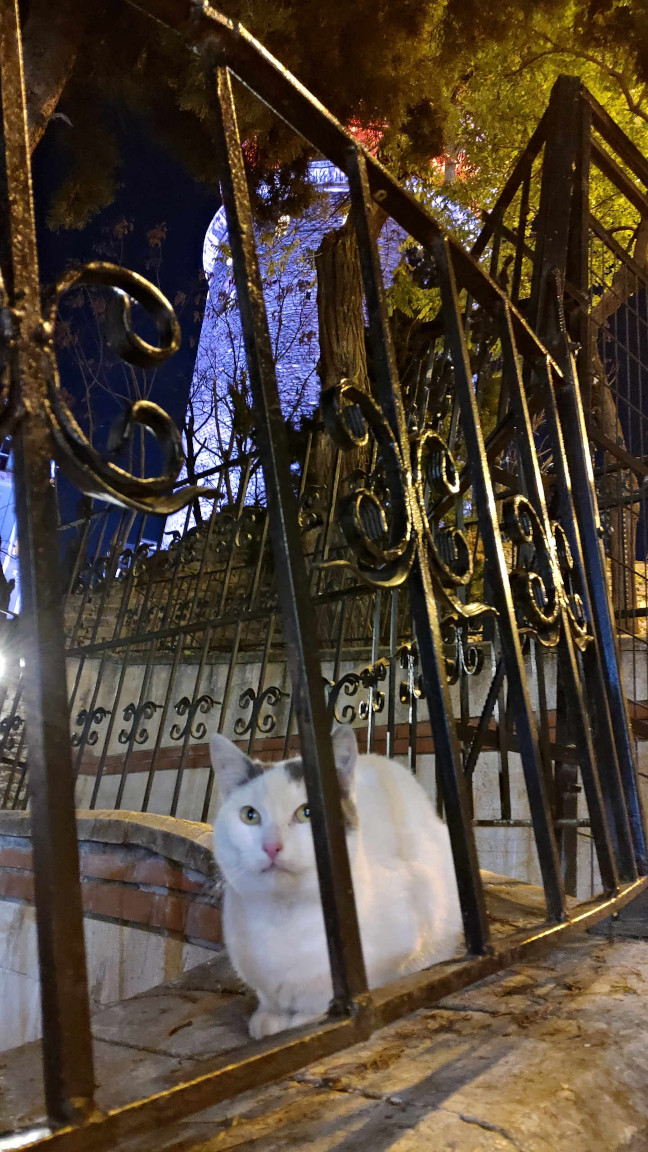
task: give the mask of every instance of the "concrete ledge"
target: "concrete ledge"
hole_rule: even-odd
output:
[[[78,813],[78,832],[84,911],[87,916],[111,920],[119,924],[167,933],[188,942],[209,948],[220,948],[222,944],[221,915],[222,886],[211,848],[211,826],[158,815],[99,811]],[[30,814],[21,812],[0,812],[0,898],[28,903],[33,902],[33,888]]]

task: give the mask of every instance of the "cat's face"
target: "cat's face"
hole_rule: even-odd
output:
[[[316,887],[314,847],[304,780],[291,776],[291,761],[267,769],[233,790],[220,808],[215,825],[216,857],[226,879],[238,892],[250,894]]]
[[[270,766],[251,760],[222,737],[213,737],[211,744],[212,762],[218,778],[221,801],[214,829],[216,859],[227,882],[241,894],[308,894],[317,892],[317,873],[310,817],[301,759],[295,758]],[[336,740],[336,762],[343,795],[343,806],[348,826],[352,825],[354,813],[350,792],[350,784],[356,753],[355,738],[351,735]]]

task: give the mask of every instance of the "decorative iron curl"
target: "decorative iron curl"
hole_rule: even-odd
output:
[[[193,702],[187,697],[181,698],[174,706],[176,713],[180,716],[188,715],[184,727],[174,723],[170,731],[170,738],[175,741],[181,740],[189,733],[192,739],[203,739],[207,731],[207,727],[203,721],[199,721],[194,728],[193,723],[197,713],[207,714],[218,704],[223,703],[215,699],[208,694],[203,694]]]
[[[277,723],[277,718],[269,712],[261,719],[260,713],[263,706],[274,707],[283,699],[287,699],[289,695],[276,686],[270,686],[258,695],[253,688],[246,689],[239,698],[239,708],[253,707],[247,723],[244,717],[239,717],[234,724],[234,730],[237,735],[242,736],[254,730],[267,734],[273,731]]]
[[[461,675],[476,676],[481,672],[484,664],[484,653],[482,648],[469,638],[469,625],[467,620],[454,617],[446,617],[442,623],[441,629],[443,641],[452,651],[445,659],[448,682],[452,685],[456,683]]]
[[[413,526],[410,474],[391,429],[380,408],[371,397],[352,380],[342,379],[340,383],[322,392],[321,405],[325,427],[334,442],[344,449],[358,448],[367,444],[370,432],[376,441],[381,462],[381,480],[386,494],[380,499],[364,482],[342,497],[339,506],[339,521],[345,536],[357,558],[357,566],[346,560],[326,561],[318,565],[324,568],[341,567],[353,571],[359,579],[377,588],[394,588],[403,583],[411,568],[416,550],[416,539]]]
[[[412,456],[414,484],[429,550],[439,578],[444,586],[455,588],[469,583],[473,569],[471,553],[464,533],[456,527],[442,527],[435,522],[430,523],[426,502],[425,488],[427,483],[431,495],[437,499],[449,496],[456,496],[459,492],[459,473],[455,460],[446,443],[438,433],[427,429],[414,439]]]
[[[588,624],[585,614],[583,601],[579,593],[574,589],[574,576],[575,566],[568,540],[564,529],[560,523],[552,522],[551,526],[554,539],[556,560],[560,574],[560,588],[561,600],[568,618],[574,641],[580,649],[584,650],[593,638],[588,631]]]
[[[131,702],[123,709],[123,719],[127,722],[133,720],[130,729],[122,729],[117,736],[120,744],[128,744],[132,740],[139,745],[145,744],[149,738],[149,732],[146,727],[139,728],[142,719],[149,720],[153,718],[156,711],[163,708],[163,704],[158,704],[153,701],[147,701],[138,706]]]
[[[190,485],[174,492],[174,486],[184,462],[181,437],[171,417],[158,405],[146,400],[139,400],[127,406],[113,428],[108,447],[110,452],[119,451],[131,438],[136,426],[144,427],[156,438],[163,460],[163,472],[159,476],[147,478],[137,477],[101,456],[88,439],[74,417],[61,390],[53,339],[59,302],[66,292],[81,285],[101,286],[110,290],[106,311],[107,340],[114,352],[129,363],[144,368],[156,367],[176,352],[180,345],[180,328],[170,303],[156,287],[134,272],[108,263],[94,262],[68,272],[55,287],[42,328],[43,351],[48,363],[45,409],[54,442],[54,458],[74,484],[87,495],[144,512],[166,515],[177,511],[199,496],[215,495],[215,490]],[[149,344],[133,332],[131,325],[131,298],[140,304],[155,322],[160,338],[158,347]]]
[[[3,753],[10,752],[16,747],[17,741],[15,735],[21,730],[24,725],[24,718],[17,714],[11,714],[0,720],[0,735],[2,739],[2,749]]]
[[[93,746],[97,744],[99,737],[99,733],[95,730],[91,730],[92,725],[100,725],[106,718],[112,714],[111,711],[102,707],[98,707],[89,712],[87,709],[83,709],[77,714],[76,721],[76,725],[82,728],[81,733],[73,733],[70,738],[71,746],[78,747],[84,742],[88,745]]]
[[[558,643],[560,633],[558,622],[560,607],[559,585],[560,575],[552,555],[553,541],[548,541],[538,515],[528,500],[519,494],[504,501],[503,506],[504,529],[517,549],[517,561],[510,574],[511,589],[521,629],[530,630],[544,646],[553,647]],[[524,550],[528,551],[529,559],[523,559]]]
[[[358,673],[352,672],[347,672],[335,682],[323,677],[324,685],[327,690],[327,705],[330,717],[340,724],[351,724],[357,719],[357,710],[353,703],[344,703],[342,707],[338,708],[339,697],[343,694],[348,697],[355,697],[360,687],[360,677]]]
[[[358,717],[364,720],[369,719],[370,711],[377,714],[383,711],[386,700],[385,693],[378,688],[378,684],[385,681],[389,667],[389,659],[381,658],[374,664],[366,667],[359,672],[348,671],[338,681],[331,681],[324,677],[324,685],[328,689],[327,706],[331,719],[340,724],[353,724]],[[343,692],[346,697],[355,697],[361,688],[373,692],[371,699],[371,707],[368,700],[360,700],[357,705],[346,702],[340,709],[338,700]]]

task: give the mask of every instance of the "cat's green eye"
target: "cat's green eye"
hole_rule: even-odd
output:
[[[305,823],[310,821],[310,810],[309,806],[306,802],[296,810],[294,814],[294,818],[296,822]]]
[[[261,817],[257,810],[251,806],[243,806],[240,811],[240,818],[243,823],[250,825],[257,825],[261,823]]]

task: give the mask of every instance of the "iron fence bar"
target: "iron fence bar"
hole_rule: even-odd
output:
[[[562,635],[561,645],[565,679],[566,701],[576,736],[581,774],[585,791],[602,881],[606,892],[614,892],[619,884],[606,817],[597,765],[576,656],[572,624],[565,599],[557,586],[554,593],[558,598]],[[504,364],[503,369],[509,378],[511,402],[515,417],[518,447],[530,502],[539,518],[549,556],[553,562],[556,578],[560,579],[554,539],[549,519],[522,377],[510,317],[506,308],[502,317],[501,334]],[[569,489],[569,474],[562,463],[565,491],[563,505],[567,503]]]
[[[596,139],[590,139],[591,161],[599,170],[624,196],[643,217],[648,213],[648,196],[632,182],[610,154],[600,145]]]
[[[648,284],[648,269],[640,265],[622,246],[597,218],[590,211],[589,216],[589,227],[594,235],[637,277],[637,283]]]
[[[582,668],[585,690],[592,704],[590,711],[598,754],[599,771],[604,785],[604,800],[609,810],[608,825],[613,839],[619,875],[624,880],[634,879],[637,874],[634,847],[621,777],[616,743],[605,681],[603,675],[598,631],[594,626],[592,639],[582,656]],[[565,529],[579,579],[579,591],[583,604],[585,617],[589,622],[594,620],[587,575],[587,568],[576,511],[566,445],[564,441],[551,368],[547,366],[542,372],[547,398],[545,416],[552,448],[554,467],[557,478],[561,521]]]
[[[367,985],[346,843],[339,786],[334,761],[317,648],[315,622],[300,537],[285,428],[279,398],[255,244],[251,209],[229,73],[210,49],[206,58],[207,80],[213,104],[213,117],[222,195],[225,208],[250,382],[259,426],[259,447],[266,487],[270,536],[272,541],[290,673],[312,822],[321,895],[325,920],[335,1001],[346,1012],[366,996]]]
[[[604,108],[586,87],[582,85],[581,92],[583,101],[587,103],[591,111],[592,125],[621,158],[634,174],[644,185],[648,187],[648,160],[639,149],[619,127]]]
[[[80,567],[87,550],[87,546],[93,521],[100,514],[96,513],[89,515],[85,520],[77,521],[59,527],[59,533],[63,534],[66,528],[82,527],[81,535],[76,544],[76,550],[74,558],[66,588],[66,599],[72,594],[79,572]]]
[[[19,677],[9,711],[4,718],[4,730],[0,739],[0,761],[4,760],[11,734],[12,726],[18,715],[18,709],[23,691],[23,687],[24,669]],[[10,785],[14,781],[10,778],[2,800],[2,806],[4,808]]]
[[[395,752],[395,734],[396,694],[399,675],[398,666],[399,662],[397,650],[398,644],[398,632],[397,627],[398,623],[399,589],[393,589],[390,594],[389,641],[389,648],[390,656],[388,678],[388,692],[387,699],[388,709],[386,743],[386,755],[393,759]]]
[[[495,206],[488,215],[487,222],[471,250],[472,258],[479,259],[485,250],[489,241],[500,227],[506,210],[510,206],[522,182],[531,176],[533,164],[545,143],[547,128],[547,110],[545,110],[525,148],[514,167],[499,195]]]
[[[524,251],[526,246],[525,241],[529,212],[529,204],[531,184],[531,170],[530,166],[523,180],[521,194],[514,265],[511,287],[511,297],[516,306],[519,301],[519,292],[522,272]]]
[[[249,622],[268,614],[268,607],[254,609],[247,609],[243,612],[234,610],[223,616],[214,615],[205,620],[197,620],[158,631],[150,630],[136,637],[132,636],[95,643],[90,650],[83,647],[67,650],[66,655],[70,657],[97,655],[106,650],[119,650],[135,643],[141,644],[156,639],[176,639],[179,635],[186,636],[195,632],[202,632],[208,625],[216,627],[239,621]],[[358,585],[319,593],[315,598],[316,604],[332,603],[346,598],[353,599],[362,599],[367,591],[363,586]]]
[[[169,814],[175,817],[180,798],[190,741],[192,734],[192,718],[196,703],[200,696],[200,685],[204,672],[212,636],[212,629],[205,629],[199,664],[194,685],[194,689],[187,714],[187,721]],[[194,590],[189,612],[190,618],[195,613],[199,599],[201,586],[204,576],[209,549],[213,534],[217,515],[217,499],[212,504],[207,531],[202,544],[202,553],[195,579]],[[235,507],[238,521],[243,507],[249,481],[250,463],[248,458],[241,474]],[[173,682],[170,677],[155,748],[159,747],[159,743],[168,711],[170,696],[169,690]],[[234,537],[230,554],[230,562],[235,552],[236,541]],[[220,494],[221,479],[224,473],[220,472],[217,492]],[[210,765],[206,793],[209,788],[209,781],[213,770]],[[227,581],[231,575],[231,565],[228,569]],[[221,599],[221,606],[224,602],[225,590]],[[177,645],[178,656],[181,645]],[[205,808],[206,795],[202,804]],[[153,771],[155,763],[153,759]]]
[[[93,1108],[94,1079],[71,756],[69,737],[62,604],[62,593],[52,559],[58,552],[57,517],[51,475],[51,441],[44,410],[45,387],[39,337],[43,337],[19,16],[17,0],[2,0],[0,11],[0,76],[3,126],[4,208],[0,221],[0,256],[16,337],[9,354],[14,395],[20,397],[22,416],[13,440],[15,500],[18,529],[21,596],[21,640],[25,661],[25,694],[30,735],[30,783],[33,865],[43,1026],[43,1060],[46,1107],[52,1122],[62,1124],[81,1119]]]
[[[582,307],[577,314],[580,345],[578,376],[569,345],[561,303],[564,274],[568,272],[580,291],[588,286],[589,159],[590,105],[580,81],[572,77],[560,77],[552,92],[554,129],[545,151],[537,232],[538,256],[534,273],[531,315],[535,328],[560,357],[561,372],[556,374],[548,360],[545,372],[553,378],[556,414],[562,428],[569,429],[564,448],[580,545],[572,531],[570,541],[577,559],[582,549],[582,585],[588,589],[592,624],[601,663],[601,675],[607,706],[597,710],[598,731],[603,734],[605,751],[611,750],[606,730],[611,730],[632,838],[635,862],[628,850],[623,813],[616,791],[614,758],[609,762],[607,782],[614,810],[622,871],[631,875],[635,864],[641,875],[648,869],[645,834],[626,698],[621,676],[620,655],[608,590],[599,516],[581,390],[587,390],[590,373],[590,347],[589,318]],[[603,704],[600,678],[593,685],[595,703]],[[592,677],[596,675],[586,658],[585,668]]]
[[[381,605],[382,597],[381,590],[377,589],[375,594],[370,662],[373,667],[378,660],[380,647],[381,615]],[[367,739],[367,753],[373,753],[374,749],[376,723],[375,719],[376,711],[375,706],[378,701],[378,695],[380,688],[376,685],[372,684],[369,689],[368,698]]]
[[[486,556],[489,560],[489,579],[498,616],[499,635],[506,667],[510,695],[513,702],[518,739],[549,915],[550,919],[561,920],[565,914],[565,897],[561,878],[559,857],[551,823],[551,816],[538,744],[538,735],[529,697],[516,618],[499,528],[492,485],[472,382],[472,376],[462,329],[461,313],[451,258],[451,247],[440,239],[432,247],[440,282],[443,312],[454,364],[455,382],[461,405],[464,436]]]
[[[564,349],[563,359],[564,375],[556,385],[556,402],[562,426],[571,429],[565,444],[565,453],[573,485],[574,503],[582,547],[586,581],[589,591],[593,625],[604,670],[605,689],[637,868],[641,876],[648,868],[643,814],[637,783],[635,761],[627,703],[622,679],[617,635],[609,597],[601,537],[602,533],[596,498],[581,396],[577,385],[575,369],[565,333],[563,333]]]
[[[546,681],[544,659],[544,649],[539,639],[534,639],[532,643],[533,653],[533,664],[535,675],[535,686],[537,697],[537,712],[539,719],[539,742],[542,761],[545,771],[545,777],[551,811],[555,816],[555,795],[551,768],[552,762],[552,745],[547,702]]]
[[[75,763],[75,781],[79,776],[93,716],[103,681],[105,668],[108,661],[108,653],[103,651],[90,702],[86,710],[88,714],[81,737]],[[95,623],[93,627],[93,640],[96,640],[101,621],[104,617],[104,608],[128,534],[123,531],[123,524],[116,534],[114,551],[104,583],[104,589],[100,605],[95,612]],[[120,637],[134,585],[135,567],[134,561],[124,581],[124,587],[116,616],[113,637]],[[70,695],[70,710],[72,713],[81,680],[86,658],[82,656],[79,661],[73,689]],[[122,768],[122,779],[119,785],[114,807],[120,808],[130,756],[130,747],[126,752]],[[102,774],[100,771],[97,776],[91,807],[94,807]],[[151,572],[143,602],[148,603],[153,577]],[[140,542],[144,523],[142,518],[138,535]],[[124,662],[124,669],[131,650],[128,646]],[[108,735],[103,749],[106,754],[110,736]],[[115,699],[115,707],[119,699],[118,694]],[[113,711],[116,720],[116,707]]]
[[[89,578],[87,584],[83,589],[75,622],[69,640],[70,646],[74,647],[82,621],[85,608],[90,597],[92,589],[91,581]],[[104,537],[107,531],[108,521],[108,514],[105,514],[103,523],[101,527],[99,539],[95,556],[95,562],[102,546]]]
[[[472,778],[480,753],[483,748],[484,740],[505,676],[505,665],[501,656],[497,662],[494,674],[489,687],[473,738],[466,755],[464,766],[464,771],[468,779]]]
[[[480,954],[489,946],[489,928],[473,832],[471,827],[469,801],[447,678],[437,606],[427,559],[424,533],[416,500],[410,497],[414,527],[419,545],[407,580],[423,683],[435,745],[436,764],[439,768],[443,791],[443,799],[453,852],[468,950]],[[351,212],[358,242],[367,308],[375,378],[375,392],[382,411],[402,452],[402,459],[409,462],[409,441],[398,381],[394,349],[392,343],[377,245],[370,226],[371,197],[365,158],[355,145],[348,152],[346,163],[351,201]],[[400,479],[405,491],[411,492],[412,476],[409,463]]]

